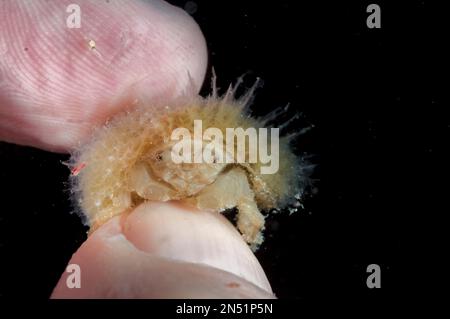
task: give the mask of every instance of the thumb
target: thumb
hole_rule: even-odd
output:
[[[79,265],[81,270],[80,282],[82,287],[78,289],[69,289],[66,282],[70,274],[65,271],[53,293],[52,298],[135,298],[273,298],[268,281],[259,263],[234,227],[221,214],[189,210],[177,204],[171,203],[144,203],[130,214],[114,218],[93,233],[74,255],[69,263]]]
[[[34,146],[55,151],[69,151],[80,142],[84,142],[94,126],[103,124],[107,118],[131,104],[142,92],[152,101],[161,100],[168,103],[192,83],[196,91],[201,86],[206,70],[206,46],[203,36],[196,23],[184,11],[159,0],[144,1],[112,0],[108,1],[78,0],[80,19],[80,28],[69,28],[67,21],[71,13],[66,11],[71,1],[50,0],[46,1],[5,0],[0,2],[0,140]]]

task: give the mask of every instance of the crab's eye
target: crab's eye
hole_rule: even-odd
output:
[[[162,152],[158,152],[157,154],[156,152],[155,159],[160,162],[161,160],[162,162],[163,158]]]

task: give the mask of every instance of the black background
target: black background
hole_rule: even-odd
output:
[[[257,76],[264,80],[264,86],[258,90],[252,109],[255,114],[264,114],[274,108],[291,104],[290,114],[302,112],[302,119],[289,127],[292,131],[313,123],[314,128],[296,141],[299,152],[313,154],[312,161],[317,165],[314,175],[314,186],[305,198],[305,208],[290,216],[285,212],[269,218],[267,240],[257,254],[277,296],[283,298],[321,299],[326,298],[375,301],[402,298],[411,282],[406,272],[411,268],[411,251],[420,248],[415,236],[425,230],[432,204],[424,204],[424,198],[430,198],[438,192],[427,178],[439,173],[434,161],[443,145],[440,140],[448,135],[450,122],[446,116],[440,94],[440,41],[436,35],[439,19],[428,21],[425,15],[432,6],[422,1],[376,1],[381,7],[382,29],[367,29],[367,1],[310,1],[198,1],[169,1],[190,11],[203,31],[209,47],[210,63],[216,70],[219,85],[222,89],[245,73],[245,86],[249,87]],[[30,148],[0,143],[1,210],[0,215],[0,248],[1,268],[0,295],[47,298],[72,254],[86,238],[85,229],[77,216],[72,214],[65,185],[69,172],[61,162],[67,159],[67,155],[54,154]],[[381,267],[381,289],[368,289],[366,285],[366,267],[373,262]],[[422,229],[416,229],[413,222],[423,215]],[[210,86],[208,77],[201,94],[208,94]]]

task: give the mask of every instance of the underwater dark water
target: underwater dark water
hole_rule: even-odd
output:
[[[249,2],[251,1],[169,1],[187,10],[200,25],[208,44],[210,70],[213,66],[218,76],[218,85],[223,89],[245,73],[244,87],[250,87],[258,76],[265,84],[257,90],[252,108],[253,114],[265,114],[277,107],[290,105],[286,119],[300,112],[302,116],[286,129],[291,132],[313,125],[312,129],[295,140],[298,154],[307,155],[316,166],[312,175],[313,185],[305,195],[303,208],[293,214],[283,211],[268,218],[266,241],[256,254],[268,276],[274,291],[279,298],[319,299],[328,297],[335,298],[378,300],[394,298],[406,290],[408,257],[412,245],[410,224],[416,213],[407,206],[417,199],[414,209],[421,210],[420,199],[432,194],[428,188],[418,190],[410,180],[425,178],[423,168],[432,176],[434,168],[432,158],[438,151],[435,136],[448,135],[449,125],[441,114],[442,107],[437,83],[431,91],[427,88],[438,79],[425,75],[435,62],[424,55],[434,47],[424,43],[429,40],[423,16],[425,6],[422,1],[404,1],[396,4],[380,2],[382,10],[382,29],[367,29],[367,1],[318,3],[291,1]],[[68,156],[5,143],[0,143],[0,163],[1,203],[0,222],[1,296],[48,297],[71,256],[86,238],[86,229],[72,212],[66,185],[69,171],[62,163]],[[381,289],[368,289],[366,285],[367,267],[377,263],[382,269]],[[201,93],[205,96],[210,91],[209,72]]]

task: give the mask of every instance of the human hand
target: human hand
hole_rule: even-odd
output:
[[[198,91],[204,79],[207,59],[205,42],[200,30],[193,20],[181,10],[159,1],[97,1],[77,0],[81,10],[81,29],[69,29],[66,25],[68,1],[2,1],[0,7],[0,139],[20,144],[33,146],[52,151],[69,152],[89,138],[93,128],[104,123],[108,118],[130,106],[137,97],[144,95],[156,105],[161,101],[167,103],[176,98],[193,83]],[[175,203],[149,203],[139,206],[129,214],[114,218],[93,233],[74,255],[70,263],[81,267],[81,289],[68,289],[65,272],[51,297],[187,298],[200,297],[231,298],[235,297],[268,298],[273,297],[269,283],[259,263],[234,227],[221,215],[187,209]]]

